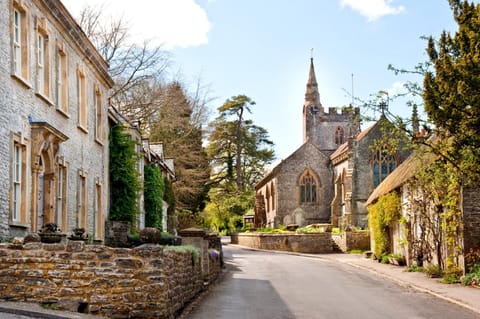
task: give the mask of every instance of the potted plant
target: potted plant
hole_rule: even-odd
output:
[[[72,235],[71,235],[67,238],[70,240],[84,240],[86,239],[84,235],[85,233],[85,229],[80,227],[77,227],[72,229]]]
[[[40,238],[42,243],[57,243],[61,242],[62,238],[64,235],[61,230],[58,226],[58,225],[52,222],[43,225],[41,231],[39,232]]]

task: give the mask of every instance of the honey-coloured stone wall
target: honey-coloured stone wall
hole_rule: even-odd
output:
[[[95,314],[113,318],[172,318],[182,310],[184,306],[204,288],[204,282],[201,270],[201,260],[195,261],[189,251],[166,250],[160,245],[143,245],[132,249],[122,248],[114,248],[98,245],[87,245],[81,241],[69,241],[65,243],[53,244],[29,243],[24,245],[0,244],[0,300],[32,302],[46,304],[52,304],[59,309]],[[221,271],[220,267],[214,264],[221,261],[209,259],[212,271]]]

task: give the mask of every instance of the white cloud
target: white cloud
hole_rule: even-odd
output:
[[[196,46],[208,43],[208,33],[211,28],[211,24],[204,9],[197,4],[194,0],[137,0],[133,1],[127,0],[64,0],[62,1],[73,16],[77,16],[82,7],[87,4],[91,6],[104,6],[104,17],[123,17],[128,23],[130,27],[131,40],[135,42],[142,42],[145,40],[149,40],[159,44],[163,44],[165,49],[171,49],[175,47],[185,47]]]
[[[369,22],[373,21],[383,16],[388,15],[393,15],[401,13],[405,11],[405,7],[400,5],[396,6],[392,5],[393,0],[341,0],[341,6],[343,7],[347,6],[356,11],[367,18]]]
[[[388,93],[390,97],[392,97],[399,94],[404,94],[408,91],[405,88],[405,84],[406,83],[397,81],[398,82],[394,82],[391,87],[386,90]]]

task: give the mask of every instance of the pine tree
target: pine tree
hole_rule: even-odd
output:
[[[424,93],[425,109],[429,117],[437,127],[441,137],[452,141],[452,147],[448,154],[451,158],[452,163],[459,167],[463,173],[474,177],[479,175],[480,171],[480,34],[480,5],[458,0],[450,0],[450,5],[459,28],[454,35],[444,31],[437,43],[433,37],[429,37],[427,52],[435,70],[425,74],[424,83]]]

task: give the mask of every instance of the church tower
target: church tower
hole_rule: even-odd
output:
[[[329,155],[345,142],[347,141],[348,137],[358,135],[360,125],[358,122],[359,109],[351,106],[345,107],[340,110],[334,107],[330,107],[326,113],[320,101],[320,96],[313,63],[313,58],[311,58],[310,63],[309,75],[306,87],[305,100],[303,107],[303,129],[304,143],[309,142],[314,144],[322,151]]]

